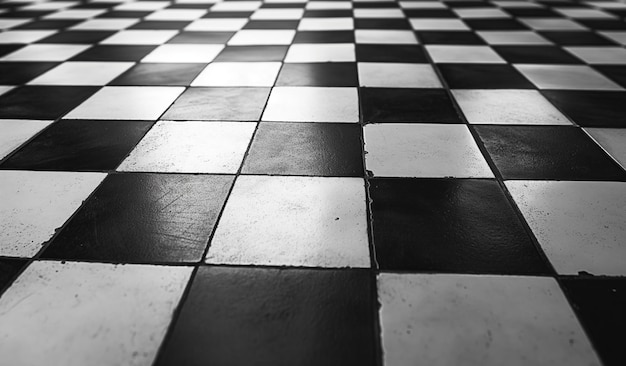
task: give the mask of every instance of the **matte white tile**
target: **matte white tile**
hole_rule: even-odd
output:
[[[145,18],[146,20],[157,21],[182,21],[195,20],[200,18],[208,12],[206,10],[198,9],[164,9],[152,13]]]
[[[150,130],[116,170],[120,171],[153,172],[184,173],[220,173],[233,174],[237,173],[256,127],[256,123],[228,122],[200,122],[196,121],[176,122],[160,121]]]
[[[65,62],[27,83],[33,85],[105,85],[133,66],[134,62]]]
[[[358,63],[358,73],[360,86],[365,87],[413,88],[441,88],[442,85],[432,66],[428,64],[394,63]]]
[[[0,351],[3,355],[4,361],[12,365],[150,365],[154,359],[192,272],[192,267],[170,266],[120,265],[89,263],[39,261],[32,263],[9,289],[0,300]]]
[[[358,122],[359,118],[358,96],[356,88],[340,87],[273,87],[265,110],[262,119],[264,121],[323,122]]]
[[[366,202],[364,180],[359,178],[246,176],[239,176],[219,222],[206,259],[207,263],[324,267],[370,267],[367,231]]]
[[[291,9],[275,9],[272,8],[268,9],[259,9],[254,12],[250,18],[250,19],[255,20],[300,20],[304,14],[304,10],[295,8]]]
[[[184,87],[146,87],[142,86],[134,87],[129,86],[119,87],[110,87],[102,88],[92,96],[69,113],[65,118],[72,119],[96,119],[129,120],[157,120],[163,113],[185,89]]]
[[[106,9],[72,9],[68,10],[64,10],[60,11],[47,15],[43,16],[43,19],[51,20],[62,19],[86,19],[93,18],[106,12]]]
[[[285,62],[300,63],[331,62],[355,62],[356,60],[354,44],[293,44],[290,47],[285,58]]]
[[[49,125],[53,121],[27,120],[18,120],[0,119],[0,131],[3,131],[0,135],[0,158],[1,160],[29,139]]]
[[[110,45],[158,45],[163,44],[176,35],[179,32],[175,30],[123,30],[116,33],[102,41],[101,44]]]
[[[623,242],[626,235],[626,182],[507,181],[506,185],[525,218],[546,255],[558,273],[575,275],[582,271],[597,275],[626,276],[626,269],[623,262],[626,257],[626,247]]]
[[[366,153],[365,157],[366,167],[374,176],[403,177],[423,177],[490,178],[494,177],[466,125],[442,124],[370,124],[363,127]]]
[[[355,40],[357,44],[417,44],[418,42],[413,32],[405,30],[375,30],[357,29],[355,32]]]
[[[262,1],[222,1],[224,2],[219,2],[211,7],[210,10],[211,12],[222,11],[232,12],[243,11],[253,11],[258,9],[262,5]]]
[[[469,123],[478,124],[513,124],[536,125],[571,125],[571,122],[537,91],[533,90],[514,90],[510,89],[504,90],[491,89],[487,90],[452,90],[453,95]]]
[[[601,32],[598,32],[602,35],[619,44],[626,46],[626,31],[605,31]]]
[[[615,160],[626,170],[626,129],[618,128],[585,128],[584,130]]]
[[[296,32],[295,30],[268,30],[264,29],[262,30],[240,30],[228,41],[228,45],[287,45],[291,44]]]
[[[620,86],[588,66],[582,65],[549,65],[527,64],[516,64],[515,67],[527,78],[540,89],[582,90],[623,90]]]
[[[497,8],[457,8],[453,10],[460,18],[465,19],[491,19],[506,18],[510,18],[510,15],[501,10]]]
[[[565,47],[566,50],[582,60],[589,64],[603,64],[622,65],[626,65],[626,49],[619,47]]]
[[[100,183],[107,174],[99,173],[8,171],[0,171],[0,194],[2,201],[0,208],[0,256],[32,257],[39,251],[44,243],[50,239],[63,224]]]
[[[576,22],[572,20],[563,18],[551,17],[553,18],[518,18],[518,20],[524,24],[532,29],[536,30],[545,31],[567,31],[586,30],[587,28]]]
[[[553,43],[533,31],[478,31],[477,34],[485,40],[489,45],[549,45]]]
[[[0,33],[0,44],[23,44],[32,43],[40,40],[50,36],[58,32],[55,30],[11,30]]]
[[[131,1],[114,7],[114,10],[123,11],[153,11],[165,8],[165,7],[169,6],[169,2],[157,1],[139,1],[133,2]]]
[[[64,61],[78,54],[91,47],[91,45],[52,44],[34,44],[32,45],[28,45],[1,58],[2,61]]]
[[[425,48],[435,63],[507,63],[494,50],[487,46],[479,46],[471,45],[467,46],[445,45],[427,45]]]
[[[354,17],[356,18],[393,19],[399,19],[404,18],[404,14],[401,9],[385,8],[372,9],[362,8],[358,8],[353,10]]]
[[[567,17],[578,19],[612,19],[617,18],[616,16],[603,11],[598,9],[580,8],[554,8],[555,11]]]
[[[237,31],[243,28],[247,24],[248,20],[247,18],[212,18],[210,19],[199,19],[194,21],[187,26],[184,30],[191,31]]]
[[[303,31],[315,31],[338,30],[354,30],[354,22],[352,18],[338,17],[336,18],[303,18],[300,22],[298,26],[298,30]]]
[[[399,366],[419,363],[432,366],[465,365],[478,366],[508,365],[512,366],[545,365],[600,366],[600,362],[568,302],[554,279],[538,277],[409,274],[383,274],[378,275],[378,285],[384,364],[388,366]]]
[[[76,30],[122,30],[127,28],[133,25],[139,21],[139,19],[127,18],[108,18],[104,19],[93,19],[87,20],[76,25],[69,29]]]
[[[158,47],[141,60],[141,62],[166,63],[207,63],[212,62],[219,53],[223,50],[224,46],[220,44],[166,44]]]
[[[194,86],[230,86],[269,87],[273,86],[282,65],[280,62],[215,62],[208,65],[196,78],[191,85]]]
[[[458,19],[432,18],[413,18],[409,19],[410,23],[414,30],[424,31],[433,30],[471,30],[462,20]]]

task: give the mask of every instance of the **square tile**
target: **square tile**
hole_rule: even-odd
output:
[[[17,275],[25,268],[28,263],[28,259],[8,258],[2,258],[0,261],[0,290],[2,290],[10,285]]]
[[[124,87],[110,86],[101,89],[88,99],[65,116],[69,119],[102,119],[125,120],[156,120],[174,101],[183,92],[184,88],[180,87]]]
[[[322,122],[359,122],[358,94],[356,88],[340,87],[275,87],[272,91],[263,115],[262,121]]]
[[[620,86],[588,66],[580,65],[545,65],[517,64],[515,66],[520,72],[540,89],[577,90],[624,90]]]
[[[218,173],[233,174],[237,173],[256,127],[255,123],[225,122],[175,122],[159,121],[144,137],[117,169],[119,171],[183,173]]]
[[[187,26],[184,30],[191,31],[236,31],[241,30],[248,21],[248,18],[213,18],[209,19],[199,19],[194,21]]]
[[[541,92],[547,99],[569,117],[572,121],[581,126],[586,127],[622,127],[626,126],[623,120],[623,107],[626,102],[626,92],[596,91],[577,91],[545,90]]]
[[[222,52],[216,57],[215,61],[224,62],[232,61],[237,62],[266,62],[283,61],[288,50],[289,46],[226,46]]]
[[[330,43],[355,43],[355,38],[354,31],[343,31],[339,30],[323,31],[319,30],[317,31],[299,31],[297,32],[293,42],[295,44],[308,44],[323,43],[321,44]]]
[[[511,64],[554,64],[558,65],[567,64],[582,64],[582,61],[558,46],[538,45],[499,45],[492,48],[504,59]]]
[[[614,160],[620,164],[622,168],[626,169],[626,129],[612,128],[585,128],[584,131],[593,138],[595,142],[603,148]]]
[[[492,178],[493,174],[483,157],[470,132],[465,125],[431,124],[372,124],[364,126],[365,156],[366,169],[373,175],[379,177],[444,177],[467,178]]]
[[[64,223],[101,182],[107,174],[99,173],[48,172],[14,171],[2,170],[0,174],[0,187],[3,198],[3,204],[0,208],[0,221],[2,236],[0,236],[0,255],[15,257],[33,257]]]
[[[174,37],[168,41],[168,44],[193,44],[197,45],[204,44],[208,44],[223,45],[236,33],[228,31],[226,32],[208,31],[182,31]]]
[[[572,125],[569,120],[537,91],[533,90],[520,90],[508,89],[504,90],[492,89],[474,90],[452,90],[453,96],[464,114],[468,122],[474,124],[521,124]]]
[[[262,3],[261,1],[224,1],[216,4],[211,7],[211,12],[229,11],[249,11],[256,10],[261,7]]]
[[[279,71],[282,65],[280,62],[214,62],[206,67],[191,84],[193,86],[232,86],[269,87],[273,86]]]
[[[462,123],[447,92],[440,88],[436,89],[392,88],[360,88],[360,99],[363,121],[367,123],[402,122]]]
[[[422,47],[411,45],[400,45],[378,44],[356,44],[356,59],[360,62],[382,62],[405,63],[429,63],[427,56]]]
[[[134,65],[132,62],[65,62],[29,82],[30,85],[88,85],[101,86],[105,85]]]
[[[502,10],[494,7],[473,7],[471,8],[456,8],[453,10],[459,18],[464,19],[481,19],[504,18],[510,18],[510,15]]]
[[[263,8],[256,10],[250,19],[255,20],[300,20],[303,16],[305,10],[296,8],[290,9],[272,9]]]
[[[233,181],[233,176],[131,173],[109,175],[91,197],[58,234],[41,255],[46,258],[65,260],[96,261],[109,261],[118,263],[197,262],[202,259],[208,241]]]
[[[290,45],[296,33],[294,30],[267,30],[263,29],[261,30],[240,30],[228,41],[228,45],[236,46],[255,45]]]
[[[589,64],[626,65],[626,49],[619,47],[566,47],[565,50],[566,50],[582,60]]]
[[[33,43],[47,37],[57,32],[54,30],[14,30],[12,31],[5,31],[0,34],[0,44],[26,44]]]
[[[353,87],[358,86],[358,76],[356,63],[287,63],[282,66],[276,82],[276,86],[311,86],[334,87]]]
[[[62,116],[96,92],[97,87],[83,86],[23,86],[15,89],[3,95],[0,95],[0,118],[7,119],[39,119],[54,120]]]
[[[56,33],[51,36],[39,41],[40,44],[86,44],[90,45],[98,43],[115,34],[115,31],[89,30],[69,30]]]
[[[438,44],[461,45],[484,45],[487,43],[474,32],[468,30],[462,31],[441,31],[433,30],[431,31],[418,31],[416,34],[421,42],[425,44]]]
[[[192,268],[180,267],[115,265],[94,263],[68,263],[39,261],[30,265],[6,292],[0,302],[3,343],[0,348],[7,356],[6,360],[12,364],[43,364],[83,365],[95,363],[122,364],[131,359],[139,364],[150,364],[154,359],[191,275]],[[34,349],[26,345],[36,342],[45,346]],[[74,316],[68,318],[68,308]]]
[[[541,35],[557,44],[563,46],[570,45],[574,46],[595,45],[614,45],[614,43],[599,34],[585,29],[580,30],[548,30],[539,32]]]
[[[416,38],[414,32],[405,30],[377,30],[357,29],[355,32],[355,39],[357,44],[406,44],[413,45],[418,43]]]
[[[139,141],[152,125],[152,122],[60,120],[52,125],[19,150],[1,165],[2,169],[31,170],[82,171],[101,171],[114,170]]]
[[[457,179],[391,179],[375,178],[370,180],[369,188],[371,203],[373,237],[376,250],[376,260],[382,270],[404,271],[509,274],[548,274],[549,269],[534,245],[501,188],[495,180]]]
[[[409,20],[411,25],[414,30],[419,31],[442,30],[450,31],[467,30],[471,30],[462,20],[458,19],[432,18],[413,18]]]
[[[223,121],[259,121],[264,107],[270,92],[270,88],[248,87],[244,88],[208,87],[193,87],[187,89],[180,97],[167,111],[161,118],[167,120],[200,120]]]
[[[620,85],[626,88],[626,67],[619,65],[595,65],[595,69],[599,71],[610,79],[614,81]]]
[[[355,124],[313,123],[270,123],[262,122],[258,128],[242,169],[243,174],[280,175],[343,176],[363,177],[364,173],[362,157],[361,127]]]
[[[205,262],[215,264],[235,264],[321,267],[370,267],[364,180],[360,178],[249,176],[240,176],[236,182],[211,242]]]
[[[428,64],[390,63],[368,63],[358,62],[359,82],[361,87],[369,87],[410,88],[442,88],[442,85],[432,66]]]
[[[303,18],[300,22],[298,26],[298,31],[326,31],[333,30],[337,31],[346,30],[354,30],[354,22],[352,18],[336,17],[338,18],[333,17],[331,18]]]
[[[478,35],[484,39],[489,45],[551,45],[552,43],[537,33],[530,31],[478,31]]]
[[[435,63],[479,63],[483,64],[494,63],[506,63],[494,50],[486,46],[463,46],[441,45],[426,45],[425,48]]]
[[[294,44],[290,46],[285,58],[285,62],[303,62],[307,63],[316,62],[352,62],[356,61],[355,54],[355,48],[354,44],[347,44],[340,43],[336,44]]]
[[[404,15],[401,9],[387,8],[370,9],[362,8],[354,8],[353,13],[355,18],[372,18],[376,19],[399,18],[404,18]]]
[[[433,366],[456,364],[466,362],[484,365],[523,365],[543,363],[577,365],[600,365],[599,360],[555,279],[536,277],[436,275],[422,274],[380,274],[378,278],[379,300],[382,305],[380,312],[385,365],[391,366],[402,365],[419,360]]]
[[[23,120],[0,119],[0,128],[3,132],[2,136],[0,136],[0,161],[10,154],[17,148],[48,126],[53,121]]]
[[[304,269],[286,270],[265,268],[210,267],[202,266],[198,271],[177,321],[156,362],[157,366],[181,363],[191,366],[205,365],[208,358],[217,364],[247,364],[255,360],[267,365],[296,364],[305,361],[321,365],[356,363],[365,366],[375,366],[374,346],[375,341],[373,280],[363,271],[312,270]]]
[[[521,18],[518,20],[530,28],[534,30],[545,31],[573,31],[586,30],[587,28],[578,23],[573,20],[562,18],[553,17],[547,18]]]
[[[68,29],[75,30],[113,30],[117,31],[125,29],[135,24],[140,20],[136,19],[128,18],[123,18],[103,19],[100,18],[96,19],[90,19],[73,26]]]
[[[84,51],[90,47],[87,45],[53,44],[34,44],[32,45],[28,45],[9,54],[1,58],[0,61],[33,61],[37,62],[46,61],[64,61]]]
[[[570,275],[582,274],[622,276],[626,274],[622,259],[626,253],[623,240],[626,234],[625,215],[623,208],[626,203],[626,182],[585,182],[549,181],[507,181],[506,185],[546,255],[558,273]]]
[[[559,13],[567,17],[575,19],[611,19],[616,17],[602,10],[597,9],[566,7],[556,8],[554,10]]]
[[[109,83],[109,85],[120,86],[189,86],[201,71],[206,67],[206,63],[138,63],[127,71]]]
[[[43,19],[87,19],[95,17],[107,11],[104,9],[70,9],[68,10],[63,10],[44,16]]]
[[[153,45],[95,45],[72,58],[72,61],[139,61],[157,47]]]
[[[160,45],[165,43],[179,32],[175,30],[123,30],[116,33],[110,37],[100,42],[100,44],[107,45]]]
[[[208,11],[201,9],[163,9],[154,12],[144,18],[147,20],[172,21],[187,20],[195,20],[201,18]]]
[[[600,32],[601,35],[612,40],[613,41],[619,44],[626,46],[626,31],[603,31],[605,32]]]
[[[218,54],[222,51],[224,47],[223,45],[202,44],[166,44],[158,47],[141,60],[141,62],[166,63],[208,63],[213,61]]]

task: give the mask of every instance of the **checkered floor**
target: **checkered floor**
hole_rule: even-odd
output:
[[[310,365],[409,366],[466,365],[625,365],[626,293],[626,2],[549,0],[399,0],[310,1],[302,0],[50,1],[4,0],[0,7],[0,365]]]

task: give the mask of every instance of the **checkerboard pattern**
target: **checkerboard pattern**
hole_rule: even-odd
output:
[[[527,0],[145,0],[2,0],[0,10],[0,363],[8,365],[367,365],[390,366],[421,365],[625,365],[626,282],[626,3],[613,1]]]

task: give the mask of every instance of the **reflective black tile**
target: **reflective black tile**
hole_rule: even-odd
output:
[[[304,14],[304,18],[321,18],[340,17],[353,18],[353,11],[349,9],[339,9],[337,10],[306,10]]]
[[[614,43],[603,37],[591,31],[538,31],[539,34],[558,45],[565,46],[580,46],[603,45],[614,45]]]
[[[374,19],[362,18],[354,19],[354,23],[355,29],[411,29],[410,25],[406,19]]]
[[[99,260],[126,263],[166,262],[197,262],[201,260],[217,218],[233,180],[233,176],[223,176],[139,173],[137,174],[110,174],[95,192],[84,204],[43,253],[44,258],[71,260]]]
[[[0,96],[0,118],[11,119],[57,119],[77,106],[98,90],[100,87],[72,86],[25,86],[14,89],[7,93]]]
[[[137,23],[128,28],[132,30],[180,30],[184,28],[192,22],[190,21],[153,21],[145,20]]]
[[[582,62],[571,54],[565,51],[561,47],[553,46],[493,46],[492,48],[503,58],[508,62],[512,64],[581,64]]]
[[[462,45],[482,45],[487,44],[476,33],[468,31],[424,31],[422,32],[416,32],[417,36],[422,43],[427,44],[439,44]]]
[[[417,89],[385,88],[360,88],[360,94],[361,108],[364,122],[378,123],[383,122],[423,122],[446,123],[462,123],[445,89]]]
[[[18,85],[26,83],[32,80],[38,76],[58,65],[60,63],[52,62],[0,62],[0,85]]]
[[[139,61],[157,47],[156,45],[96,45],[75,56],[71,61]]]
[[[188,31],[183,31],[168,41],[167,43],[180,44],[225,44],[236,32],[210,32]]]
[[[457,15],[450,9],[404,9],[405,15],[410,18],[457,18]]]
[[[535,86],[513,67],[509,65],[483,64],[437,64],[436,66],[440,71],[442,76],[451,89],[531,89]]]
[[[125,121],[96,121],[74,120],[62,120],[53,124],[26,145],[19,150],[0,166],[1,169],[24,170],[90,171],[102,171],[115,169],[151,127],[153,122]]]
[[[238,61],[242,62],[267,61],[282,61],[287,53],[288,46],[228,46],[216,57],[215,61]]]
[[[149,15],[154,11],[129,11],[118,10],[114,10],[101,14],[95,18],[135,18],[140,19]]]
[[[276,82],[276,86],[324,86],[345,87],[358,85],[357,68],[355,63],[288,63],[283,65]]]
[[[376,250],[376,257],[381,269],[458,273],[535,274],[547,274],[548,269],[525,230],[497,182],[491,180],[444,179],[370,179],[370,192],[374,242]]]
[[[97,43],[107,38],[116,33],[115,31],[68,31],[60,32],[39,41],[36,43],[64,44],[92,44]]]
[[[6,258],[0,258],[0,296],[2,293],[3,289],[9,285],[14,279],[19,272],[25,267],[28,262],[28,259]]]
[[[580,128],[565,126],[522,126],[482,125],[474,127],[498,169],[505,179],[576,180],[626,180],[626,173],[594,142]]]
[[[387,45],[365,44],[356,44],[356,60],[359,62],[387,62],[410,63],[427,63],[428,61],[422,46],[412,45]]]
[[[372,366],[376,364],[374,354],[376,340],[374,324],[375,314],[372,277],[364,271],[214,267],[200,267],[194,279],[187,299],[168,339],[164,344],[156,365],[185,365],[189,366],[210,364],[216,366],[253,364],[264,365],[353,365]]]
[[[626,104],[626,92],[592,91],[567,91],[545,90],[541,93],[548,98],[551,102],[563,112],[573,121],[577,124],[584,127],[626,127],[626,121],[624,118],[624,107]]]
[[[242,29],[288,29],[295,30],[298,26],[300,20],[250,20]]]
[[[207,64],[183,63],[139,63],[131,68],[109,83],[109,85],[149,85],[156,86],[163,85],[174,86],[178,85],[185,86],[189,86],[199,73],[205,68]]]
[[[201,18],[250,18],[250,16],[255,12],[253,11],[214,11],[212,12],[210,11]]]
[[[298,31],[295,36],[293,43],[297,44],[298,43],[355,43],[354,31]]]
[[[310,123],[264,123],[260,124],[255,136],[244,164],[242,172],[246,174],[293,175],[333,176],[363,176],[364,172],[362,156],[361,127],[356,124]]]

